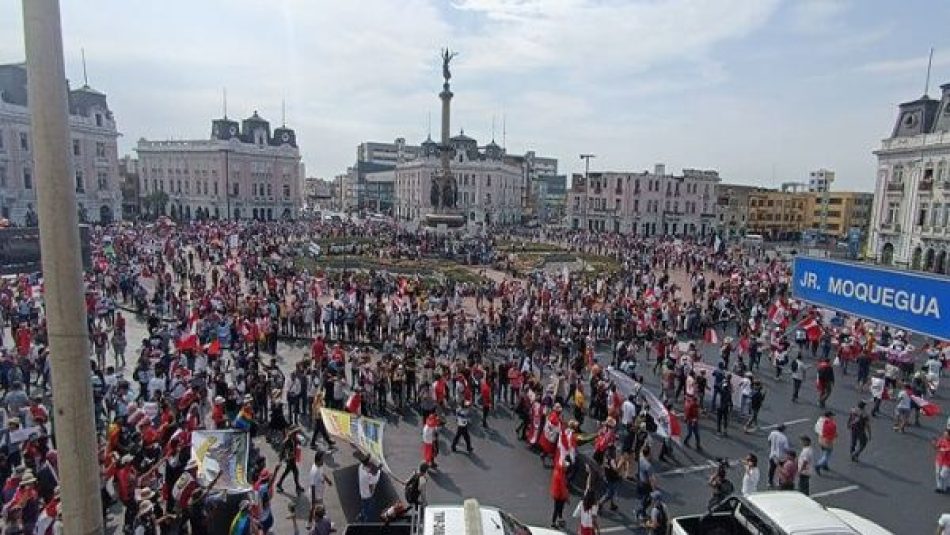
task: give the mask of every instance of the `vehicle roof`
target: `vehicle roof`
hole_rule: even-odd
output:
[[[790,535],[820,534],[825,535],[850,535],[864,533],[843,520],[814,500],[798,492],[780,491],[771,491],[751,494],[744,498],[753,506],[766,515],[777,525]]]
[[[873,522],[850,511],[836,508],[829,508],[827,509],[863,535],[893,535],[893,533]]]

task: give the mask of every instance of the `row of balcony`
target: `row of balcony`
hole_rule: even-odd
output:
[[[950,180],[946,180],[938,182],[931,180],[923,180],[918,185],[918,191],[923,192],[931,192],[936,188],[941,190],[950,191]],[[904,182],[888,182],[886,185],[886,192],[904,192],[905,186]]]

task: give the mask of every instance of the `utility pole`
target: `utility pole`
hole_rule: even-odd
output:
[[[75,186],[70,175],[67,98],[59,4],[58,0],[23,0],[25,47],[28,78],[28,100],[31,114],[37,201],[51,363],[55,433],[59,446],[59,477],[65,533],[80,535],[98,535],[104,532],[100,491],[100,467],[97,457],[97,447],[82,279],[82,271]]]
[[[580,155],[580,159],[585,160],[585,183],[584,214],[584,218],[588,226],[588,230],[592,230],[590,228],[591,223],[588,216],[589,204],[589,200],[588,196],[590,192],[589,171],[590,159],[597,157],[594,154],[584,153]]]

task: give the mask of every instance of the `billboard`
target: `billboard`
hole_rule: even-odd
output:
[[[915,332],[943,340],[950,340],[950,278],[928,274],[896,270],[861,264],[798,256],[793,265],[792,293],[795,298],[826,308],[865,318],[875,322]]]

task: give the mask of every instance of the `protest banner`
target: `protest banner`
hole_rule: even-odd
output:
[[[198,475],[200,480],[205,483],[215,480],[219,473],[221,474],[215,483],[214,488],[226,490],[230,492],[246,492],[252,488],[247,479],[247,469],[250,437],[248,432],[232,430],[195,430],[192,435],[192,458],[198,461]]]
[[[354,415],[347,412],[321,408],[322,419],[329,433],[353,444],[373,457],[376,463],[387,472],[391,473],[385,459],[383,448],[384,422],[379,420]]]
[[[656,395],[643,385],[638,386],[633,379],[617,370],[609,367],[607,373],[610,379],[617,387],[621,394],[625,397],[632,393],[637,393],[642,400],[657,426],[656,434],[664,438],[669,438],[679,443],[681,432],[679,424],[675,416],[671,415],[662,402]]]

